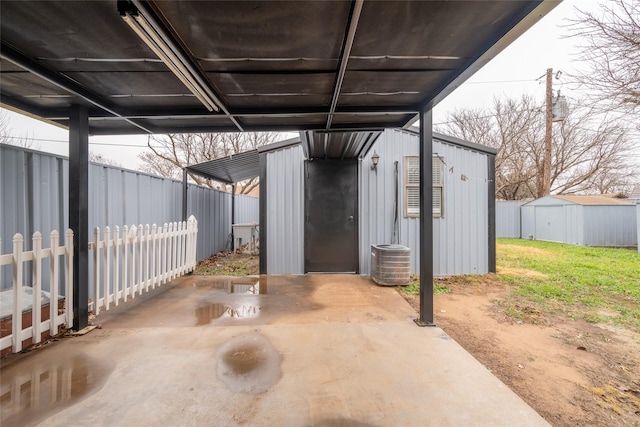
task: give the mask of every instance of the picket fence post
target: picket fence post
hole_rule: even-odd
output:
[[[93,255],[94,269],[93,273],[94,295],[94,314],[98,315],[100,311],[99,297],[100,285],[99,276],[100,278],[100,267],[99,258],[101,245],[100,238],[100,228],[96,227],[94,230]]]
[[[58,303],[59,281],[58,255],[59,233],[55,230],[53,230],[50,235],[50,315],[50,326],[51,334],[54,335],[58,333]]]
[[[33,234],[32,241],[33,254],[32,267],[32,343],[36,344],[41,341],[41,331],[42,289],[42,271],[41,273],[42,261],[41,257],[42,249],[42,235],[38,230]]]
[[[119,233],[120,231],[118,226],[115,227],[114,244],[114,252],[115,256],[114,263],[114,294],[113,292],[114,298],[114,305],[117,307],[119,304],[119,296],[118,296],[120,287],[119,283],[120,275],[116,273],[118,273],[118,268],[120,268],[120,257],[119,240],[120,242]]]
[[[65,234],[66,259],[65,268],[66,287],[65,292],[65,305],[66,327],[69,328],[73,325],[73,320],[74,316],[73,309],[73,264],[74,260],[73,253],[74,250],[73,239],[74,232],[70,229],[68,229]]]
[[[23,245],[23,237],[20,233],[16,233],[13,238],[13,282],[14,302],[12,324],[12,336],[13,352],[16,353],[22,351],[22,339],[21,335],[22,329],[22,279],[23,263],[22,259]]]
[[[106,225],[104,232],[104,284],[103,282],[104,308],[105,310],[109,310],[110,305],[109,296],[110,271],[111,269],[111,251],[112,243],[110,237],[110,227]],[[117,294],[117,289],[115,293]]]

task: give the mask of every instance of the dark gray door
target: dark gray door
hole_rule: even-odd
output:
[[[350,160],[335,161],[331,160],[314,160],[305,162],[305,272],[358,272],[357,229],[357,162]]]

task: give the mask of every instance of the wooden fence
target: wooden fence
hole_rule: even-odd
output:
[[[145,292],[193,270],[196,264],[197,224],[195,217],[191,216],[187,222],[176,222],[159,227],[155,225],[123,227],[121,237],[119,227],[115,227],[114,233],[112,238],[110,228],[106,226],[102,237],[99,227],[94,230],[94,242],[90,243],[90,248],[93,252],[93,275],[92,282],[94,299],[89,308],[97,315],[103,309],[108,311],[111,305],[118,306],[120,302],[126,302]]]
[[[50,236],[50,248],[42,248],[42,234],[36,231],[32,237],[32,250],[24,252],[24,237],[18,233],[13,236],[13,252],[8,254],[0,254],[0,266],[13,265],[12,289],[3,292],[4,307],[10,306],[10,313],[1,312],[2,331],[0,341],[0,352],[11,347],[13,353],[22,351],[23,341],[30,340],[32,345],[41,342],[43,335],[56,335],[62,326],[70,326],[73,321],[73,313],[69,305],[73,299],[73,231],[68,229],[65,235],[65,245],[59,245],[59,233],[54,230]],[[64,256],[64,302],[59,294],[60,256]],[[26,269],[24,264],[31,262],[31,286],[24,286],[23,274]],[[43,273],[49,275],[49,293],[42,289]],[[49,260],[48,272],[43,271],[43,260]],[[32,301],[26,301],[30,297]]]

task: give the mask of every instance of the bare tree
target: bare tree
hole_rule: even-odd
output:
[[[632,111],[640,108],[640,0],[608,0],[600,3],[600,11],[595,13],[577,10],[578,16],[567,25],[569,36],[577,39],[580,49],[579,58],[589,66],[586,70],[572,75],[578,82],[590,90],[592,99],[604,103],[610,108]]]
[[[15,135],[10,127],[10,121],[9,117],[4,109],[0,109],[0,143],[4,144],[17,146],[25,148],[35,149],[39,149],[39,146],[35,144],[33,140],[29,138],[17,136]]]
[[[248,151],[281,139],[281,134],[268,132],[264,133],[210,133],[176,134],[148,137],[148,147],[152,150],[138,155],[142,162],[141,170],[159,175],[176,179],[182,179],[182,169],[186,166],[192,165],[242,152]],[[257,177],[237,184],[238,193],[244,194],[248,193],[258,185]],[[213,188],[222,188],[228,191],[227,187],[194,174],[189,175],[196,183]]]
[[[88,159],[89,161],[106,165],[122,168],[121,164],[111,159],[106,158],[101,154],[100,154],[93,152],[89,152]]]
[[[496,195],[499,199],[514,200],[536,197],[542,184],[544,144],[544,112],[531,97],[525,95],[519,99],[495,99],[493,108],[485,110],[459,110],[449,115],[446,123],[437,127],[438,131],[498,149],[496,159]],[[603,193],[620,191],[628,188],[631,171],[626,157],[632,147],[625,127],[612,120],[595,115],[590,110],[570,108],[569,116],[563,122],[554,124],[552,147],[551,188],[553,194],[590,193]]]

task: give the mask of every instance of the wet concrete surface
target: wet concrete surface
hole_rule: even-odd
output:
[[[281,365],[282,356],[265,337],[259,334],[254,333],[231,339],[220,348],[217,359],[217,370],[218,378],[227,385],[229,389],[237,393],[243,393],[258,394],[263,393],[270,389],[281,377]]]
[[[58,343],[53,343],[46,350],[17,356],[10,362],[3,363],[0,372],[0,425],[5,427],[33,425],[42,420],[100,390],[115,367],[110,358],[92,356],[86,348],[73,352]],[[79,350],[76,346],[73,350]]]
[[[546,422],[439,328],[418,328],[412,321],[416,314],[394,289],[376,287],[367,278],[349,275],[311,275],[243,279],[186,276],[114,310],[102,313],[94,320],[103,327],[81,337],[65,339],[39,350],[2,361],[0,382],[2,387],[2,425],[72,425],[139,426],[172,425],[339,426],[501,426],[543,426]],[[52,379],[51,369],[67,382]]]

